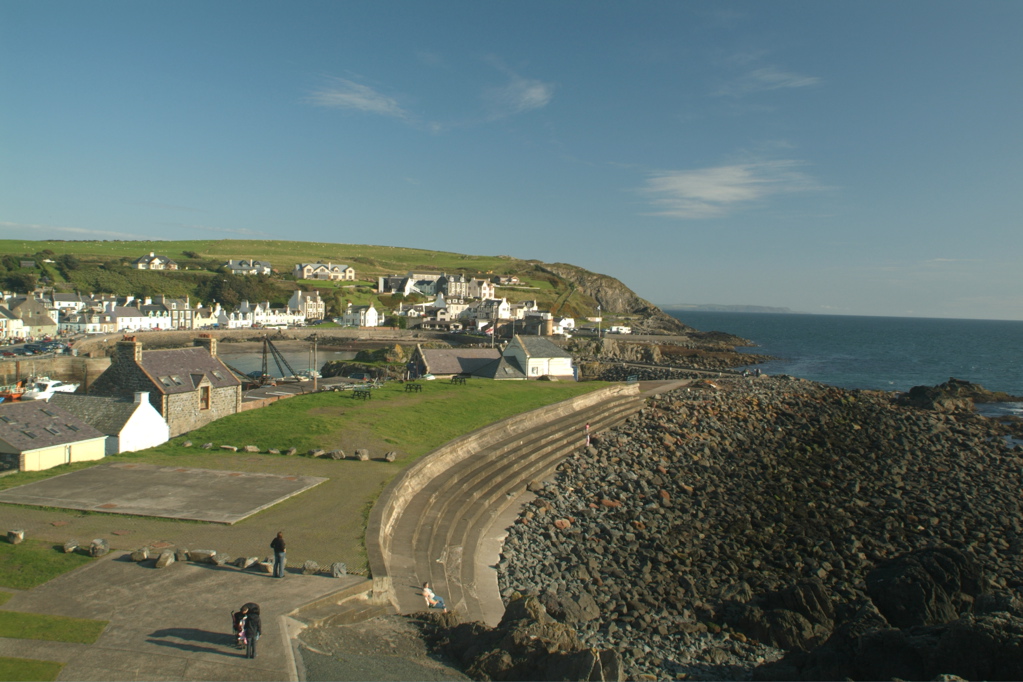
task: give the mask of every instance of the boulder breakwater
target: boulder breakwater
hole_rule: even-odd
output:
[[[899,404],[890,393],[843,390],[790,377],[723,378],[657,397],[624,424],[597,437],[562,464],[554,480],[530,486],[535,496],[510,530],[498,568],[503,597],[534,594],[552,616],[575,627],[584,646],[619,651],[627,678],[676,679],[810,678],[827,674],[807,663],[828,640],[879,631],[901,633],[912,627],[939,627],[966,619],[984,619],[994,610],[1020,626],[1018,593],[1023,584],[1023,516],[1019,494],[1023,472],[1023,449],[1007,438],[1016,426],[986,419],[966,410],[946,413]],[[861,661],[827,669],[837,677],[884,674],[890,669]],[[924,583],[899,583],[907,573],[896,567],[908,556]],[[894,593],[926,595],[910,605],[891,603],[891,584],[904,585]],[[918,659],[928,655],[916,639],[902,637]],[[896,668],[903,678],[932,673],[932,669]],[[889,636],[877,650],[896,661]]]

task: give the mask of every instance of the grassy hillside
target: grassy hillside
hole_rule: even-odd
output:
[[[559,314],[580,317],[592,315],[598,302],[557,276],[538,268],[539,263],[502,256],[479,256],[398,247],[269,240],[148,241],[36,241],[0,240],[0,280],[5,288],[24,292],[36,284],[52,285],[58,291],[188,297],[207,304],[215,300],[230,308],[243,299],[254,301],[270,300],[273,305],[284,305],[294,288],[318,289],[326,301],[338,309],[349,303],[360,305],[372,302],[384,310],[396,307],[399,301],[389,295],[379,296],[374,291],[378,276],[416,271],[458,273],[475,276],[516,275],[523,281],[518,287],[500,287],[498,295],[514,301],[536,299],[542,307]],[[295,281],[290,274],[295,264],[306,262],[330,262],[355,267],[358,283]],[[278,273],[270,277],[233,277],[219,269],[227,260],[245,258],[269,261]],[[151,251],[178,261],[180,271],[142,271],[131,268],[129,263]],[[36,268],[20,268],[20,260],[35,260]]]

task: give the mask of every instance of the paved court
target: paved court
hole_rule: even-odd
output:
[[[297,682],[292,639],[302,627],[289,616],[298,606],[317,601],[365,580],[357,575],[337,579],[322,575],[303,575],[300,569],[290,570],[285,579],[226,566],[177,562],[163,569],[155,569],[152,561],[135,564],[119,553],[114,553],[30,590],[16,591],[2,609],[110,621],[98,640],[92,645],[0,638],[0,656],[23,657],[54,661],[66,664],[57,679],[82,682],[94,680],[135,681],[264,681]],[[257,659],[250,660],[232,646],[231,613],[247,601],[261,604],[262,635],[257,646]]]
[[[148,516],[232,524],[318,485],[329,479],[310,476],[289,476],[128,463],[97,466],[35,482],[0,492],[0,502],[141,516]]]

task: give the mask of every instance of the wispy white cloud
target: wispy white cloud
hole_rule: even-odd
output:
[[[410,116],[400,105],[397,100],[381,93],[368,86],[343,78],[331,77],[327,83],[307,97],[306,101],[318,106],[341,109],[350,109],[375,114],[404,119]]]
[[[553,100],[556,85],[522,77],[500,64],[495,60],[491,60],[509,76],[509,82],[503,86],[487,88],[484,92],[483,97],[491,119],[503,118],[545,107]]]
[[[816,86],[822,82],[819,77],[805,75],[784,71],[772,66],[768,66],[755,69],[744,74],[734,80],[719,87],[713,94],[720,96],[726,96],[739,97],[758,92]]]
[[[776,160],[755,162],[692,170],[653,172],[639,191],[649,198],[655,209],[649,215],[688,219],[714,218],[723,216],[736,209],[773,195],[805,191],[819,188],[813,179],[798,169],[803,163],[795,160]]]
[[[140,234],[72,227],[38,224],[28,224],[4,221],[0,221],[0,230],[14,230],[18,233],[11,238],[24,238],[34,240],[43,240],[51,238],[63,239],[68,238],[87,239],[115,239],[148,240],[153,238]]]

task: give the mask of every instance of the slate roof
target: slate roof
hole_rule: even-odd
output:
[[[516,335],[516,339],[521,345],[527,357],[565,358],[572,358],[572,355],[553,342],[543,337],[535,336],[526,336]]]
[[[103,433],[67,411],[45,401],[26,401],[0,404],[0,439],[19,452],[29,451],[105,437]]]
[[[212,356],[205,347],[194,347],[192,348],[144,351],[139,364],[161,392],[165,394],[173,394],[195,391],[205,377],[214,388],[241,386],[240,382],[218,357]]]
[[[500,358],[502,352],[498,349],[420,349],[420,353],[428,372],[437,375],[474,374],[486,365],[497,362]]]
[[[527,378],[525,371],[519,365],[516,359],[510,356],[502,356],[501,358],[479,368],[474,374],[476,376],[498,380],[518,380]]]
[[[64,393],[56,393],[49,399],[49,404],[61,408],[108,436],[117,436],[141,404],[135,403],[133,398],[126,399],[122,398],[93,396]]]

